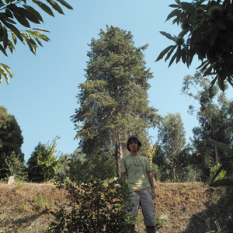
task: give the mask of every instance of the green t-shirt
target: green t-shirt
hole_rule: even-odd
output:
[[[151,167],[147,159],[146,158],[139,155],[134,156],[130,155],[127,156],[122,158],[121,162],[120,163],[120,171],[121,173],[125,173],[127,176],[127,180],[129,189],[133,191],[140,191],[147,190],[151,188],[147,175],[147,173],[151,171]]]

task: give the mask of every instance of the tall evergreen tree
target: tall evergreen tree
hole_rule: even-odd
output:
[[[8,113],[6,108],[4,106],[0,106],[0,178],[2,178],[6,177],[6,171],[7,173],[5,159],[12,154],[14,150],[15,154],[19,155],[19,158],[20,162],[24,162],[24,155],[21,150],[21,147],[23,143],[23,139],[22,132],[14,116]]]
[[[93,38],[90,45],[91,50],[86,54],[89,58],[85,75],[86,81],[79,85],[80,92],[77,97],[79,106],[75,111],[75,113],[71,118],[75,125],[77,131],[76,138],[80,140],[80,145],[84,153],[89,156],[102,146],[114,152],[117,168],[123,155],[124,146],[129,135],[137,135],[145,145],[140,154],[146,153],[146,146],[149,146],[147,130],[151,126],[155,127],[159,120],[159,116],[156,113],[156,109],[148,106],[147,92],[150,86],[147,81],[153,77],[152,73],[145,66],[143,51],[147,48],[147,45],[138,48],[134,46],[133,37],[131,33],[112,26],[107,27],[107,32],[101,30],[99,34],[100,38],[97,40]]]

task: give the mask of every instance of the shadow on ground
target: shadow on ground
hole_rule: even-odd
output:
[[[210,232],[233,233],[233,205],[230,206],[225,213],[221,214],[226,202],[230,199],[229,198],[233,196],[233,190],[232,188],[230,189],[226,189],[226,190],[223,195],[222,198],[215,203],[209,201],[204,203],[203,210],[203,211],[193,215],[187,227],[182,233],[199,233],[197,232],[203,233]],[[214,193],[214,189],[208,189],[206,191],[210,198],[214,201],[215,196]],[[219,231],[220,228],[223,231]]]

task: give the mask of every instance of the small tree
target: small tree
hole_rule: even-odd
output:
[[[20,154],[18,155],[13,151],[10,156],[7,156],[6,160],[5,158],[5,162],[7,166],[6,170],[8,171],[8,176],[14,176],[15,178],[16,179],[23,180],[27,179],[27,174],[25,170],[25,162],[22,162],[20,159]]]
[[[43,173],[44,178],[44,182],[49,180],[55,174],[55,170],[58,164],[58,155],[55,155],[56,151],[55,149],[57,145],[56,141],[61,137],[59,137],[57,136],[52,142],[50,145],[49,142],[45,145],[45,150],[46,154],[45,154],[41,151],[40,150],[37,159],[38,165],[41,166]]]
[[[92,159],[83,163],[79,160],[71,158],[69,165],[69,169],[66,171],[70,179],[70,182],[61,182],[57,185],[59,189],[65,189],[68,193],[67,198],[70,200],[68,208],[63,206],[60,211],[53,215],[57,218],[50,226],[49,232],[66,232],[89,233],[114,232],[123,233],[130,232],[130,224],[125,220],[129,217],[127,213],[128,210],[125,204],[131,194],[128,190],[127,184],[119,179],[120,187],[113,178],[115,174],[114,164],[112,159],[108,156],[98,152]]]

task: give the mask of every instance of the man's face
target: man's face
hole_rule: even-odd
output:
[[[130,153],[131,152],[137,152],[138,148],[138,143],[133,141],[133,139],[129,144]]]

